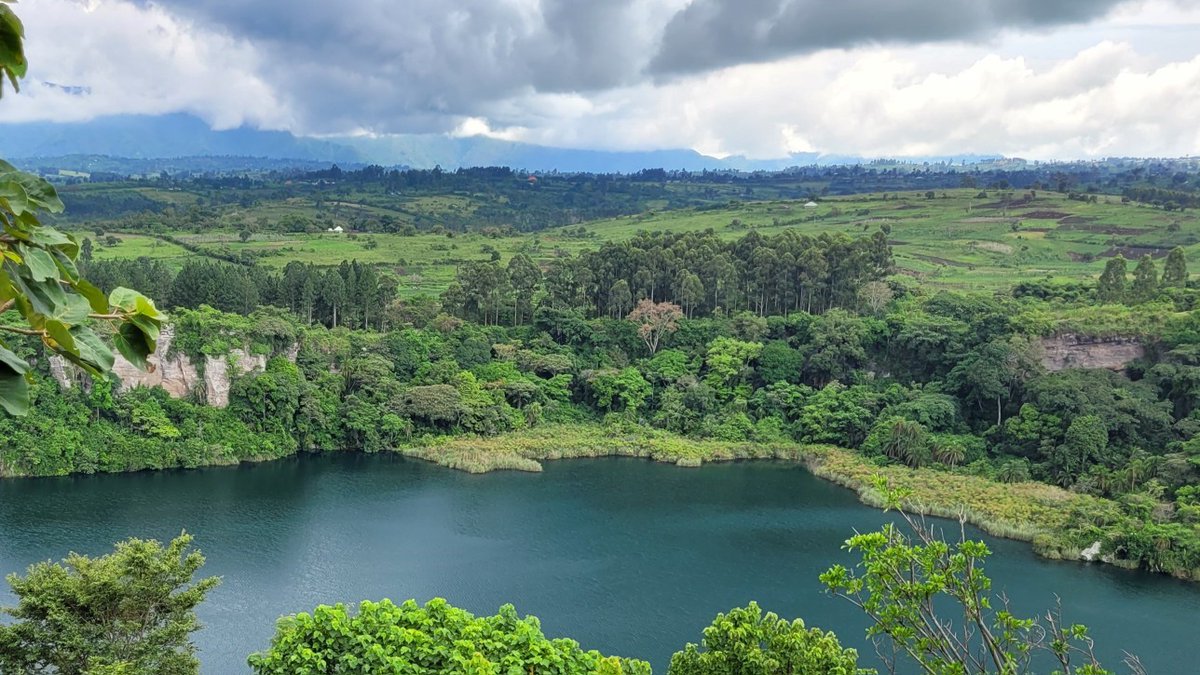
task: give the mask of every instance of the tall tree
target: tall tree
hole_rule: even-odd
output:
[[[1121,302],[1124,298],[1127,278],[1127,266],[1125,258],[1119,254],[1108,261],[1100,277],[1097,292],[1099,299],[1103,302]]]
[[[629,310],[633,304],[633,300],[629,285],[624,279],[620,279],[611,286],[607,300],[607,305],[613,318],[619,317]]]
[[[330,322],[330,328],[336,328],[339,324],[339,313],[345,301],[346,290],[344,280],[337,269],[329,269],[322,277],[322,282],[319,291],[320,302]]]
[[[1134,272],[1134,279],[1131,290],[1132,299],[1137,302],[1145,302],[1154,298],[1158,292],[1159,280],[1155,264],[1150,254],[1145,254],[1139,260]]]
[[[542,282],[542,275],[541,271],[531,258],[525,253],[520,253],[511,259],[507,267],[508,274],[513,290],[513,325],[519,325],[532,316],[533,299]]]
[[[1162,285],[1168,287],[1185,287],[1187,282],[1188,276],[1186,255],[1183,248],[1176,246],[1169,254],[1166,260],[1162,280]]]
[[[1103,421],[1095,415],[1083,415],[1072,420],[1065,434],[1063,443],[1050,453],[1050,470],[1054,479],[1060,486],[1071,486],[1091,464],[1102,456],[1108,444],[1108,430]]]
[[[901,513],[913,534],[912,538],[890,523],[879,531],[859,534],[847,541],[845,548],[861,558],[851,569],[837,564],[819,577],[830,593],[860,608],[872,622],[866,633],[876,644],[876,652],[884,662],[886,672],[897,672],[897,658],[904,657],[916,663],[915,671],[933,675],[974,673],[1003,675],[1044,671],[1043,664],[1031,671],[1031,662],[1039,654],[1065,675],[1101,675],[1109,672],[1100,666],[1085,626],[1064,624],[1058,610],[1049,611],[1041,618],[1023,618],[1013,612],[1006,597],[993,597],[993,586],[982,565],[991,553],[984,542],[961,539],[954,543],[941,539],[924,520]],[[897,510],[909,495],[889,487],[881,478],[875,483],[889,510]],[[1135,658],[1129,657],[1126,664],[1140,667]]]
[[[684,309],[687,317],[691,318],[696,308],[703,302],[705,294],[704,286],[698,275],[691,272],[684,272],[677,291],[677,297]]]
[[[656,303],[648,299],[642,299],[626,318],[638,325],[638,332],[652,355],[656,353],[664,336],[674,332],[678,329],[678,322],[683,316],[681,308],[677,305],[670,303]]]

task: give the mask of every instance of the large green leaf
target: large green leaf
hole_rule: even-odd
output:
[[[160,334],[161,323],[155,319],[151,319],[142,315],[134,315],[129,318],[129,322],[135,325],[142,333],[151,350],[155,350]]]
[[[6,302],[14,297],[15,291],[9,279],[8,273],[1,268],[0,269],[0,303]]]
[[[0,5],[0,67],[9,73],[11,78],[25,77],[25,72],[29,67],[29,62],[25,60],[25,49],[22,43],[25,36],[25,27],[21,24],[16,12],[6,5]],[[17,83],[13,81],[13,88],[17,88]]]
[[[153,302],[137,291],[122,287],[117,287],[109,295],[110,304],[128,313],[140,314],[146,317],[160,321],[166,318],[156,307]]]
[[[98,288],[87,281],[82,279],[78,279],[72,284],[76,291],[88,301],[92,311],[98,314],[106,314],[109,310],[109,305],[107,296]]]
[[[22,171],[11,171],[0,174],[0,182],[18,184],[24,191],[25,197],[29,205],[55,213],[62,212],[64,206],[53,185],[41,177]]]
[[[16,80],[25,76],[28,64],[24,54],[23,44],[24,30],[22,23],[13,10],[6,5],[0,3],[0,71],[7,74],[15,89],[19,88]],[[4,81],[0,78],[0,89]]]
[[[4,265],[9,274],[9,278],[17,293],[18,304],[27,321],[34,322],[35,317],[31,316],[30,312],[43,315],[53,315],[60,305],[65,304],[67,296],[58,282],[35,282],[18,273],[20,269],[10,262]]]
[[[147,368],[147,358],[153,351],[152,345],[148,342],[146,337],[138,327],[131,323],[126,322],[121,325],[118,334],[114,336],[113,341],[119,352],[129,361],[138,368],[143,370]]]
[[[31,242],[47,247],[73,244],[74,240],[69,236],[49,226],[42,226],[31,234]]]
[[[75,281],[79,278],[80,274],[72,256],[68,253],[64,251],[62,247],[48,249],[59,270],[61,279],[69,283]]]
[[[73,344],[73,351],[59,351],[62,356],[92,375],[102,375],[111,370],[115,360],[112,352],[94,332],[84,326],[78,326],[71,329],[70,333]]]
[[[28,382],[25,375],[29,370],[29,366],[26,362],[11,351],[4,347],[0,346],[0,406],[11,415],[25,415],[30,407]]]
[[[52,316],[70,325],[77,325],[86,322],[90,313],[91,307],[87,299],[75,294],[64,293],[65,301]]]
[[[12,213],[19,216],[27,211],[31,205],[27,191],[17,178],[20,172],[5,172],[0,174],[0,199],[4,200],[7,209]]]
[[[71,329],[79,355],[79,359],[93,366],[96,371],[103,373],[111,370],[115,360],[111,349],[89,328],[82,326],[78,326]]]
[[[40,248],[18,244],[16,248],[18,252],[22,257],[25,265],[29,270],[34,281],[45,281],[51,279],[57,280],[59,276],[59,270],[52,255],[46,251]]]
[[[61,321],[52,319],[45,322],[45,329],[47,333],[58,345],[57,351],[61,353],[68,353],[73,354],[77,353],[74,337],[69,331],[69,327]]]

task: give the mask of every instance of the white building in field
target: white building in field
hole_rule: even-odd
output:
[[[327,232],[335,233],[339,234],[344,233],[345,229],[339,225],[332,228],[327,228]]]
[[[814,201],[808,201],[805,205],[804,203],[804,208],[809,209],[817,208],[819,204]]]

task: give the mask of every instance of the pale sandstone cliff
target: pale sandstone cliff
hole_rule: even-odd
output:
[[[230,363],[234,365],[233,370],[239,375],[264,371],[268,360],[268,356],[251,354],[244,348],[233,349],[227,357],[204,356],[203,370],[199,369],[189,356],[171,348],[174,337],[173,327],[164,325],[156,352],[147,359],[150,368],[145,371],[139,369],[119,354],[116,355],[113,373],[118,383],[117,391],[123,391],[140,386],[163,388],[172,398],[183,398],[193,394],[209,405],[222,408],[228,405],[231,382]],[[75,386],[77,369],[60,357],[52,356],[49,365],[52,376],[64,388]],[[294,362],[297,350],[293,348],[284,354]]]
[[[1097,338],[1067,334],[1042,339],[1043,352],[1042,365],[1051,372],[1072,368],[1081,368],[1123,370],[1132,362],[1145,356],[1145,347],[1138,339],[1125,337]]]

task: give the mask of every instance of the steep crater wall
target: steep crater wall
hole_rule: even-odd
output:
[[[118,353],[112,371],[117,383],[117,392],[123,392],[140,386],[162,388],[173,398],[183,398],[193,395],[208,405],[223,408],[228,405],[232,377],[266,370],[268,355],[252,354],[245,348],[233,348],[226,357],[204,355],[202,363],[198,363],[185,353],[171,348],[175,337],[174,327],[168,325],[163,327],[156,352],[147,359],[149,369],[141,370]],[[77,385],[89,386],[90,380],[72,364],[57,356],[51,356],[49,364],[50,372],[61,387],[70,388]],[[298,349],[292,348],[284,354],[294,363]]]
[[[1043,353],[1042,364],[1049,371],[1054,372],[1072,368],[1122,370],[1126,369],[1130,363],[1147,355],[1145,346],[1138,338],[1122,337],[1109,337],[1101,338],[1071,334],[1064,334],[1042,339]]]

